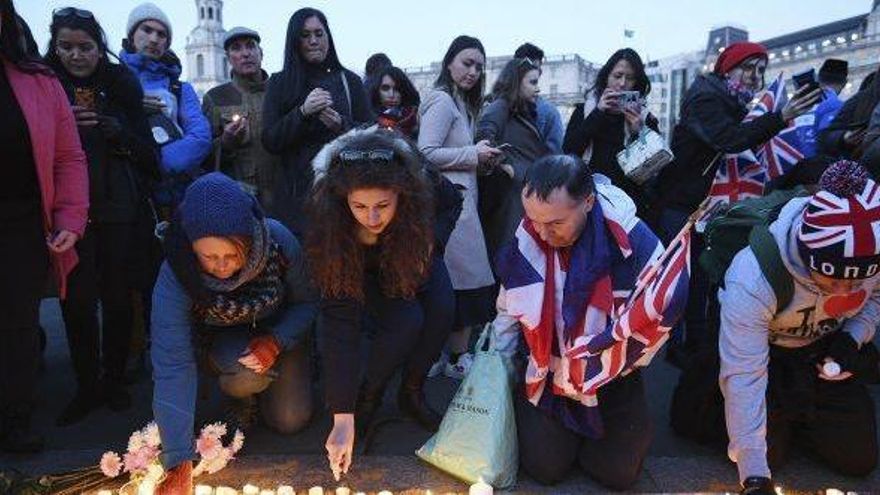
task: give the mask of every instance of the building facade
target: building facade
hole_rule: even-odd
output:
[[[200,98],[210,89],[229,80],[229,67],[223,46],[223,40],[226,32],[223,27],[222,9],[223,5],[223,0],[195,0],[198,23],[188,36],[185,49],[186,57],[186,81],[190,82]]]
[[[585,91],[593,85],[599,68],[576,54],[564,54],[566,55],[549,56],[544,59],[539,85],[542,97],[555,104],[560,113],[565,124],[573,110],[575,103],[583,102]],[[408,68],[405,71],[419,92],[423,93],[432,87],[440,72],[441,62],[435,62],[427,66]],[[512,55],[506,56],[488,57],[485,68],[487,78],[486,92],[489,91],[505,65],[512,59]]]
[[[769,61],[765,79],[768,84],[782,71],[787,82],[789,94],[793,92],[791,75],[810,68],[819,69],[825,59],[836,58],[849,61],[849,81],[840,96],[846,99],[856,92],[866,76],[880,68],[880,0],[873,0],[870,12],[761,41],[768,50]],[[667,138],[671,140],[671,132],[677,120],[683,92],[698,74],[711,71],[720,52],[732,42],[748,40],[748,32],[742,27],[727,26],[711,29],[705,50],[683,54],[648,62],[646,68],[653,88],[648,100],[648,106],[661,122],[661,129]]]

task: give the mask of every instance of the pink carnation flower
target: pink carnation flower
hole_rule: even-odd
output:
[[[223,448],[221,441],[218,438],[211,435],[201,435],[196,443],[196,450],[203,459],[213,459],[220,455]]]
[[[122,468],[122,461],[120,457],[116,452],[109,451],[104,453],[100,461],[100,468],[103,474],[109,478],[113,478],[119,475]]]

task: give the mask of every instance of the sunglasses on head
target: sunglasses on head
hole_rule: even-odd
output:
[[[64,8],[53,10],[53,18],[67,17],[74,16],[84,19],[94,19],[94,15],[91,11],[80,9],[73,7],[68,7]]]
[[[530,58],[526,57],[521,57],[523,58],[519,58],[518,66],[519,65],[527,64],[533,67],[539,67],[539,66],[535,61]]]
[[[374,150],[345,150],[340,152],[339,157],[340,161],[347,164],[358,162],[374,162],[387,163],[392,161],[394,156],[394,151],[389,149],[376,149]]]

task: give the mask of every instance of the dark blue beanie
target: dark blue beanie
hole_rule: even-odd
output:
[[[214,172],[202,176],[193,182],[187,189],[183,200],[179,208],[182,227],[188,239],[192,242],[205,237],[252,236],[254,231],[255,213],[255,201],[253,197],[242,190],[237,183],[222,173]]]

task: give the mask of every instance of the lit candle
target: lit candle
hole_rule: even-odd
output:
[[[393,495],[392,491],[384,490],[377,493],[379,494],[376,495]]]
[[[260,495],[260,490],[257,486],[249,484],[247,484],[243,487],[242,491],[243,495]]]
[[[280,485],[276,491],[276,495],[295,495],[295,491],[292,486],[286,485]]]
[[[259,495],[275,495],[275,491],[274,491],[270,489],[263,489],[265,490],[261,490]]]
[[[241,118],[242,117],[238,114],[234,114],[232,117],[232,121],[234,122],[238,122]]]
[[[215,495],[238,495],[238,493],[236,489],[230,487],[224,486],[220,486],[215,489]]]
[[[838,489],[833,488],[829,488],[825,490],[825,495],[845,495],[844,492]],[[828,374],[827,371],[826,374]],[[827,362],[826,365],[828,364]],[[828,375],[831,376],[833,375]]]
[[[336,495],[351,495],[351,491],[349,488],[345,487],[337,487],[335,491]]]
[[[97,493],[97,495],[112,495],[112,491],[110,490],[99,490]]]
[[[194,495],[212,495],[213,493],[213,489],[211,486],[207,485],[196,485],[194,489]]]
[[[492,486],[486,483],[481,479],[478,482],[470,486],[469,491],[469,495],[493,495],[493,490]]]
[[[324,491],[322,487],[318,486],[313,486],[315,487],[311,487],[308,491],[308,495],[324,495]]]
[[[151,478],[147,477],[142,480],[137,489],[137,495],[154,495],[155,487],[155,483]]]
[[[831,377],[835,377],[840,374],[842,370],[839,364],[834,361],[827,361],[822,365],[823,372],[826,376]],[[841,490],[830,488],[826,490],[826,495],[845,495]]]

